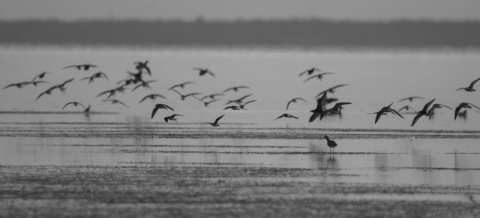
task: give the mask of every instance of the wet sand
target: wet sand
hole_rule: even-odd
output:
[[[352,129],[258,128],[254,126],[224,123],[222,128],[203,128],[202,124],[113,123],[29,122],[23,123],[5,122],[0,124],[0,217],[476,217],[480,216],[480,196],[478,155],[480,151],[476,147],[479,131],[420,131]],[[330,154],[322,135],[329,133],[339,145],[334,154]]]
[[[241,166],[226,166],[220,165],[208,166],[148,165],[142,166],[0,166],[0,194],[0,216],[5,217],[234,217],[478,217],[480,213],[480,187],[474,186],[398,185],[346,183],[335,183],[336,178],[356,176],[347,174],[339,174],[335,170],[323,169],[290,169]]]

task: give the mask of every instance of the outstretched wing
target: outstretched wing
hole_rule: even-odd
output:
[[[159,108],[159,107],[156,106],[153,110],[152,113],[151,118],[152,120],[154,116]]]
[[[413,126],[418,120],[421,116],[424,116],[420,113],[418,113],[414,118],[412,123],[411,126]]]
[[[217,118],[216,119],[214,123],[215,124],[219,123],[217,122],[225,115],[223,115]]]

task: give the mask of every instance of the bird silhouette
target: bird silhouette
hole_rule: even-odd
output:
[[[207,68],[194,68],[194,70],[199,71],[199,75],[202,76],[206,75],[207,74],[212,75],[210,76],[215,77],[215,74]]]
[[[85,77],[81,79],[80,78],[80,82],[82,80],[88,80],[89,82],[89,84],[95,80],[93,79],[102,78],[106,78],[104,79],[109,80],[106,74],[100,71],[98,72],[93,74],[93,75],[89,77]]]
[[[30,84],[30,81],[27,82],[13,83],[6,86],[1,90],[6,89],[11,87],[15,87],[20,89],[29,84]]]
[[[204,101],[206,100],[199,99],[203,104],[204,102],[205,107],[208,107],[209,104],[220,100],[222,99],[215,99],[208,101]]]
[[[389,107],[391,107],[393,103],[393,101],[391,104],[387,106],[382,108],[380,111],[374,113],[376,114],[375,123],[376,124],[382,115],[384,115],[388,113],[392,113],[396,114],[402,118],[403,120],[403,116],[400,113],[395,110]]]
[[[140,87],[144,87],[146,89],[151,89],[150,85],[149,84],[157,81],[158,80],[154,80],[144,81],[142,79],[141,83],[136,86],[132,89],[132,92],[136,90],[136,89]]]
[[[32,84],[36,87],[38,84],[43,83],[48,83],[45,81],[40,80],[36,81],[32,81],[28,82],[29,83],[25,85]]]
[[[352,103],[350,102],[338,102],[340,103],[336,103],[332,108],[324,110],[320,113],[320,119],[321,121],[323,117],[328,114],[341,114],[341,109],[343,105],[347,105]]]
[[[226,104],[237,103],[239,105],[241,105],[245,99],[251,96],[253,94],[249,94],[245,95],[237,99],[233,100],[228,100]]]
[[[82,104],[78,102],[69,102],[66,104],[65,105],[62,109],[62,110],[67,106],[71,104],[73,104],[75,106],[80,106],[78,105],[82,106],[83,109],[85,110],[84,104],[83,106]]]
[[[312,79],[317,78],[319,80],[320,80],[325,76],[323,75],[335,74],[332,72],[323,72],[325,73],[321,73],[317,75],[314,75],[310,77],[303,81],[306,82]]]
[[[156,105],[152,112],[151,118],[152,120],[158,109],[172,110],[173,111],[175,110],[169,106],[165,104],[156,104]]]
[[[208,123],[214,127],[219,127],[220,125],[219,126],[218,121],[225,115],[222,115],[218,117],[218,119],[217,117],[213,123]]]
[[[480,78],[477,79],[471,82],[471,84],[467,87],[458,88],[457,91],[459,90],[463,90],[462,89],[468,92],[472,92],[477,91],[473,88],[474,86],[480,79]]]
[[[88,105],[88,107],[84,109],[83,113],[88,114],[89,114],[91,109],[91,105]]]
[[[461,103],[457,106],[455,110],[454,118],[456,121],[457,116],[459,116],[459,113],[462,108],[470,108],[468,109],[472,108],[472,106],[478,109],[480,109],[480,107],[477,106],[470,103],[464,102],[462,103]]]
[[[42,79],[48,74],[52,74],[49,72],[44,71],[44,72],[38,74],[34,77],[33,77],[32,81],[35,81],[37,79]]]
[[[428,102],[428,103],[424,105],[423,109],[417,112],[417,114],[414,118],[412,122],[411,127],[413,127],[413,125],[417,122],[420,117],[424,116],[428,116],[429,114],[428,115],[430,105],[436,100],[434,99]]]
[[[299,118],[290,114],[285,113],[275,119],[276,120],[282,118],[290,118],[299,119]]]
[[[204,100],[208,98],[210,98],[212,100],[216,99],[217,96],[224,96],[224,94],[220,93],[212,93],[214,94],[210,94],[205,96],[201,98],[200,99],[200,100]]]
[[[240,107],[241,106],[233,105],[231,106],[226,107],[222,110],[229,110],[227,109],[236,110],[241,110]]]
[[[406,97],[399,100],[398,102],[406,101],[407,100],[411,102],[415,99],[424,99],[423,97],[417,96],[412,96],[410,97]]]
[[[63,68],[63,69],[72,68],[76,68],[78,70],[82,70],[82,67],[84,71],[88,71],[91,68],[98,68],[98,66],[90,64],[81,64],[79,65],[71,65]]]
[[[322,70],[318,68],[314,67],[311,68],[306,70],[300,73],[299,76],[300,77],[305,74],[310,75],[314,73],[315,72],[321,72]]]
[[[248,86],[233,86],[235,87],[230,87],[224,90],[223,93],[225,93],[229,91],[232,91],[237,92],[241,89],[246,89],[250,87]]]
[[[334,94],[336,89],[347,85],[349,84],[340,84],[335,86],[334,86],[327,89],[321,92],[317,95],[314,97],[316,98],[320,96],[325,92],[327,92],[333,94]]]
[[[130,108],[129,106],[122,102],[116,99],[106,99],[102,101],[105,102],[111,102],[113,104],[120,104],[128,108]]]
[[[149,67],[147,66],[148,62],[148,60],[147,60],[143,62],[139,61],[134,62],[134,64],[136,68],[138,71],[142,71],[144,68],[151,77],[151,71]]]
[[[333,150],[333,154],[334,152],[334,148],[337,147],[337,143],[329,138],[329,137],[325,135],[324,137],[327,141],[327,145],[330,149],[330,153],[332,153],[332,148]]]
[[[172,86],[167,90],[171,90],[176,88],[179,87],[183,89],[186,85],[195,83],[193,82],[187,81],[189,82],[186,82],[178,84]]]
[[[326,106],[327,92],[324,92],[322,96],[322,97],[317,99],[317,105],[315,109],[310,111],[311,112],[313,113],[309,119],[309,122],[313,122],[316,118],[320,116],[322,112],[326,110]]]
[[[401,112],[403,110],[409,111],[410,110],[414,111],[416,113],[418,112],[411,107],[411,106],[406,105],[396,111]]]
[[[243,110],[246,110],[245,107],[247,104],[252,103],[258,100],[251,100],[249,101],[248,101],[242,104],[239,104],[239,108]]]
[[[186,98],[191,96],[197,99],[199,98],[196,98],[196,95],[202,94],[200,93],[195,93],[183,94],[178,91],[174,89],[171,90],[173,91],[180,95],[181,100],[185,100]]]
[[[172,114],[172,115],[165,117],[164,116],[164,121],[167,122],[170,120],[178,122],[176,121],[178,120],[174,117],[179,116],[184,116],[180,114]]]
[[[139,103],[141,103],[145,100],[147,99],[151,99],[153,101],[157,98],[161,98],[166,99],[163,95],[157,94],[150,94],[146,96],[141,99]]]
[[[436,112],[434,112],[436,108],[443,108],[443,107],[447,108],[451,110],[453,110],[452,108],[446,105],[442,104],[433,104],[431,108],[429,109],[428,114],[428,116],[430,121],[433,117],[435,113]]]
[[[298,99],[299,100],[306,102],[308,101],[304,99],[299,97],[295,97],[297,98],[294,98],[289,101],[288,102],[286,106],[286,110],[288,110],[290,104],[293,103],[297,103]]]

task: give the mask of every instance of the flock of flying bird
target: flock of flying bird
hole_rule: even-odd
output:
[[[134,62],[136,72],[127,71],[127,77],[117,83],[118,87],[104,91],[98,94],[97,97],[107,95],[103,101],[130,107],[128,105],[113,97],[118,93],[123,93],[129,86],[133,86],[132,92],[141,87],[147,89],[151,89],[150,84],[157,80],[146,80],[145,75],[151,76],[152,73],[147,60]],[[336,89],[349,85],[347,84],[339,84],[323,91],[316,95],[317,103],[316,109],[310,110],[312,114],[308,122],[312,122],[317,119],[321,120],[328,115],[339,115],[345,105],[351,104],[351,102],[338,102],[332,108],[327,108],[328,104],[339,101],[337,98],[328,98],[328,93],[334,93]],[[416,114],[411,124],[412,127],[423,116],[427,116],[430,120],[434,115],[436,109],[443,108],[454,110],[445,104],[437,103],[433,104],[435,98],[424,105],[422,109],[418,111],[407,105],[397,110],[391,108],[393,102],[387,106],[383,107],[377,112],[371,113],[375,115],[375,125],[383,115],[392,114],[396,115],[403,119],[404,118],[400,113],[401,110],[412,111]],[[188,81],[171,86],[168,90],[176,93],[180,96],[181,100],[191,97],[201,102],[206,106],[221,99],[217,98],[230,91],[238,92],[241,89],[248,89],[248,86],[236,86],[225,89],[223,92],[211,94],[201,97],[197,97],[202,94],[197,92],[185,94],[181,93],[178,89],[183,89],[188,85],[195,82]],[[35,76],[32,80],[6,85],[3,90],[11,87],[22,88],[28,85],[32,85],[36,87],[38,84],[47,83],[44,79],[50,72],[43,72]],[[309,76],[302,82],[306,82],[315,79],[322,80],[326,75],[335,74],[332,72],[325,72],[318,68],[313,67],[300,73],[298,77]],[[253,94],[247,94],[240,98],[228,101],[224,110],[246,110],[245,106],[257,100],[244,101]],[[59,84],[52,86],[39,94],[35,100],[37,100],[46,95],[51,95],[57,89],[63,93],[66,89],[66,85],[74,81],[74,77]],[[464,102],[456,107],[454,111],[454,120],[459,116],[464,116],[465,111],[461,112],[462,109],[466,109],[474,107],[480,110],[480,107],[470,103]],[[98,71],[90,76],[81,78],[79,81],[87,80],[89,84],[98,79],[104,79],[108,80],[108,76],[102,71]],[[82,71],[98,68],[98,66],[91,64],[80,64],[63,67],[63,69],[73,68]],[[152,111],[151,118],[153,119],[158,110],[161,109],[174,111],[173,108],[165,104],[156,104]],[[215,78],[215,74],[207,68],[192,68],[201,76],[208,75]],[[458,88],[457,91],[462,90],[469,92],[475,92],[474,86],[480,79],[480,77],[470,83],[467,87]],[[166,99],[163,95],[154,93],[142,98],[139,103],[141,103],[148,99],[154,101],[158,98]],[[90,113],[90,105],[87,107],[80,103],[75,101],[66,103],[62,109],[70,105],[83,107],[85,113]],[[297,97],[288,101],[286,105],[286,110],[288,110],[290,105],[299,101],[308,102],[303,98]],[[176,117],[184,115],[178,114],[174,114],[164,117],[165,122],[172,121],[177,121]],[[300,119],[288,113],[284,113],[275,119],[287,118]],[[416,95],[399,100],[399,102],[407,100],[411,102],[416,99],[424,99]],[[210,124],[215,127],[219,126],[219,120],[225,115],[221,115]]]
[[[134,62],[136,72],[127,71],[127,77],[117,83],[117,87],[99,93],[96,97],[107,96],[102,102],[109,102],[112,104],[119,104],[129,108],[128,105],[113,97],[118,93],[123,93],[131,86],[133,86],[132,91],[142,87],[146,89],[151,89],[150,84],[157,80],[146,80],[145,75],[153,76],[147,60]],[[328,94],[334,94],[336,89],[349,85],[347,84],[339,84],[323,91],[315,96],[317,103],[316,108],[310,110],[311,114],[309,121],[322,120],[325,116],[332,115],[340,115],[344,106],[351,104],[351,102],[338,102],[338,98],[329,98]],[[387,106],[383,107],[378,111],[370,114],[375,114],[375,119],[374,123],[376,124],[382,116],[390,114],[396,115],[403,119],[404,118],[400,113],[401,110],[412,111],[416,114],[410,126],[415,125],[421,117],[426,116],[430,119],[434,116],[436,109],[445,108],[453,110],[451,107],[440,103],[433,104],[436,98],[426,103],[422,109],[418,111],[407,105],[397,110],[391,108],[393,102]],[[199,98],[200,93],[195,92],[193,93],[184,94],[179,90],[194,82],[189,81],[171,86],[168,90],[178,94],[182,101],[189,97],[197,100],[201,102],[207,107],[212,103],[219,101],[221,96],[225,96],[228,91],[237,92],[242,89],[248,89],[248,86],[236,86],[225,89],[223,92],[210,94]],[[257,100],[246,100],[253,94],[247,94],[238,99],[228,100],[226,106],[223,110],[246,110],[245,106]],[[12,88],[10,87],[22,88],[28,85],[36,86],[43,83],[48,83],[44,79],[51,73],[47,72],[43,72],[35,76],[31,80],[7,85],[3,89]],[[322,80],[326,75],[335,74],[332,72],[325,72],[315,66],[300,73],[299,77],[307,76],[303,83],[315,79]],[[39,94],[35,100],[51,95],[57,89],[61,92],[65,91],[68,84],[76,80],[72,78],[59,84],[52,86]],[[465,111],[461,112],[462,109],[468,109],[473,107],[479,109],[480,107],[470,103],[464,102],[458,105],[454,111],[454,119],[460,116],[465,116]],[[102,79],[109,80],[108,76],[101,70],[89,76],[79,79],[79,81],[87,80],[89,84],[98,79]],[[63,70],[73,68],[79,71],[89,71],[99,67],[92,64],[80,64],[63,67]],[[159,109],[176,111],[167,104],[156,103],[151,114],[151,119],[153,119]],[[67,103],[63,106],[62,110],[70,105],[77,106],[81,106],[86,114],[90,113],[90,105],[87,107],[79,102],[73,101]],[[216,76],[212,71],[207,68],[192,68],[197,71],[199,76]],[[157,98],[166,99],[163,95],[154,93],[145,96],[138,102],[141,103],[148,99],[154,102]],[[463,90],[469,92],[475,92],[474,86],[480,79],[480,77],[470,83],[467,87],[458,88],[457,91]],[[177,117],[184,115],[174,113],[163,118],[165,122],[177,121]],[[301,101],[308,102],[303,98],[297,97],[288,101],[286,105],[286,110],[288,110],[291,104]],[[225,115],[224,113],[208,124],[214,127],[220,126],[219,122]],[[413,96],[399,100],[399,102],[406,101],[412,102],[416,99],[423,99],[423,97]],[[284,113],[275,119],[287,118],[300,119],[288,113]],[[325,137],[330,148],[334,148],[337,144],[326,136]],[[337,102],[334,106],[329,108],[326,106],[334,102]]]

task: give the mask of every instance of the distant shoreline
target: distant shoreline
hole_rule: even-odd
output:
[[[0,21],[0,45],[100,46],[141,47],[149,48],[162,46],[173,47],[217,47],[234,48],[241,47],[292,48],[310,49],[314,48],[369,49],[480,49],[480,22],[470,21],[447,22],[443,21],[402,21],[380,22],[364,22],[317,20],[295,20],[245,21],[227,22],[198,20],[193,22],[175,21],[84,21],[72,22],[50,21]]]

